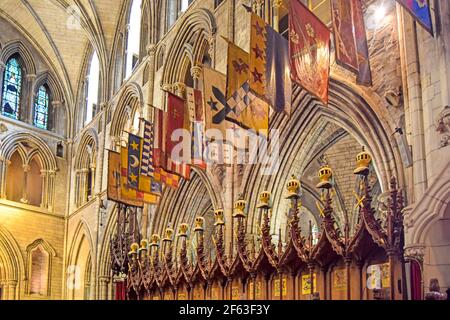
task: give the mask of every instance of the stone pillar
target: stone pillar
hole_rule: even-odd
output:
[[[48,121],[48,125],[52,125],[47,128],[51,131],[64,135],[65,135],[64,128],[66,124],[64,120],[60,115],[61,111],[60,110],[62,105],[62,101],[51,101],[51,107],[49,110]]]
[[[111,280],[109,276],[103,276],[99,277],[99,286],[100,292],[99,290],[100,295],[100,297],[99,295],[100,300],[109,300],[109,286],[111,282]]]
[[[169,92],[173,93],[174,91],[174,86],[170,84],[165,84],[163,85],[162,86],[162,90],[165,92]],[[164,108],[167,104],[167,96],[164,92],[163,102],[163,106],[160,107]]]
[[[49,170],[47,176],[47,207],[48,211],[53,212],[54,208],[54,199],[55,199],[54,195],[55,189],[55,185],[56,171],[52,170]]]
[[[41,203],[40,207],[43,208],[47,208],[48,204],[48,171],[44,170],[41,170],[42,188],[41,199]]]
[[[148,120],[151,119],[151,107],[153,107],[154,100],[155,76],[156,53],[156,45],[154,44],[150,44],[147,46],[148,62],[149,67],[148,70],[149,74],[148,75],[148,86],[147,90],[148,94],[147,99],[147,108],[143,115],[147,121]]]
[[[194,88],[196,89],[200,89],[202,84],[201,85],[200,80],[202,72],[202,67],[198,66],[193,66],[190,71],[191,73],[191,75],[194,81]]]
[[[21,201],[22,203],[27,204],[28,204],[29,200],[28,202],[27,188],[28,174],[29,173],[31,169],[30,165],[23,165],[24,174],[23,187],[23,195]]]
[[[35,86],[36,74],[28,74],[24,77],[25,79],[21,94],[22,94],[23,100],[21,103],[20,108],[19,119],[30,124],[33,124],[34,106],[35,90],[34,86]]]
[[[5,199],[6,197],[5,191],[6,183],[6,169],[8,165],[9,165],[7,160],[3,157],[0,157],[0,199]]]
[[[17,300],[17,288],[18,282],[14,280],[7,282],[6,287],[6,292],[5,296],[7,300]]]
[[[3,80],[5,68],[6,66],[4,62],[0,60],[0,85],[3,84]],[[0,106],[0,114],[2,110],[2,106]],[[1,87],[0,92],[4,89],[2,88]]]

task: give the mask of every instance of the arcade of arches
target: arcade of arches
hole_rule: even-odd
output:
[[[249,51],[249,16],[242,4],[248,4],[280,33],[286,35],[287,1],[253,0],[131,0],[115,1],[1,0],[0,11],[0,300],[97,299],[300,299],[371,299],[375,298],[424,299],[431,279],[438,279],[442,292],[450,288],[450,2],[430,0],[434,37],[412,19],[411,15],[393,0],[362,0],[369,46],[373,86],[358,86],[354,75],[331,59],[330,102],[326,107],[301,88],[294,87],[292,115],[276,114],[270,118],[270,129],[279,129],[279,169],[265,176],[262,164],[210,165],[205,171],[193,166],[191,180],[182,180],[177,190],[165,186],[159,203],[135,210],[107,200],[108,150],[117,150],[127,138],[127,132],[139,133],[139,119],[154,119],[154,109],[166,107],[165,90],[184,97],[187,87],[202,88],[202,67],[206,65],[226,74],[227,44],[222,35]],[[139,250],[126,242],[126,261],[117,262],[115,241],[124,213],[129,215],[127,228],[133,228],[134,241],[144,246]],[[303,0],[322,21],[330,25],[330,0]],[[381,266],[380,290],[362,284],[374,266]],[[325,162],[332,171],[332,190],[315,187],[330,178],[330,171],[323,171]],[[354,175],[358,153],[359,164],[368,165],[368,175]],[[137,276],[149,262],[153,279]],[[136,261],[148,252],[149,258],[137,268]],[[399,228],[401,235],[389,231],[391,227]],[[365,154],[370,154],[372,162],[363,161]],[[380,7],[385,8],[383,17],[378,16]]]

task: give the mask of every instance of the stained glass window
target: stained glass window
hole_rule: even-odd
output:
[[[19,119],[20,101],[21,90],[22,80],[22,73],[21,66],[17,58],[14,57],[9,59],[6,65],[4,75],[2,101],[2,115],[18,120]]]
[[[45,86],[41,86],[38,91],[35,99],[34,112],[34,125],[39,128],[44,129],[48,129],[48,121],[49,99],[49,95],[47,90]]]

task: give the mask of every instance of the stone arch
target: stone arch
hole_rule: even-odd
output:
[[[256,208],[259,193],[266,190],[272,192],[272,199],[274,203],[274,213],[283,214],[276,210],[279,203],[283,201],[286,183],[292,174],[296,174],[298,179],[301,172],[292,172],[291,163],[301,155],[303,149],[305,149],[304,142],[308,135],[314,133],[314,128],[321,120],[337,124],[353,137],[373,155],[376,171],[383,191],[386,191],[389,185],[389,180],[392,175],[397,176],[402,186],[404,181],[403,168],[395,141],[389,134],[389,124],[379,117],[375,107],[348,85],[333,78],[330,83],[330,101],[328,106],[324,106],[302,89],[295,87],[293,98],[293,113],[290,119],[281,114],[275,115],[271,122],[271,129],[282,128],[280,140],[280,158],[284,159],[275,175],[269,176],[261,176],[261,165],[251,166],[247,168],[243,174],[241,192],[250,203],[249,212],[249,229],[256,232],[260,212]],[[251,189],[252,195],[248,194]],[[276,221],[280,219],[271,219]]]
[[[22,254],[18,245],[14,238],[5,228],[0,225],[0,262],[2,263],[2,267],[0,270],[0,286],[3,286],[4,294],[4,298],[7,300],[15,300],[19,299],[20,287],[20,281],[24,278],[25,266]]]
[[[22,59],[24,63],[24,67],[28,75],[36,75],[36,68],[33,57],[31,53],[28,49],[21,41],[17,40],[17,41],[10,42],[6,44],[1,52],[0,61],[6,62],[12,55],[18,53]]]
[[[160,202],[156,210],[154,222],[152,228],[152,232],[158,234],[163,235],[165,230],[169,225],[176,230],[183,223],[187,223],[190,227],[192,231],[196,217],[201,216],[205,217],[206,221],[206,226],[207,232],[212,231],[214,220],[213,211],[223,207],[222,199],[219,194],[215,189],[208,174],[197,168],[193,168],[193,170],[190,181],[182,181],[180,186],[177,190],[166,187],[164,191]],[[185,199],[185,201],[180,201],[180,199]]]
[[[40,247],[41,247],[48,256],[47,275],[47,288],[46,292],[47,292],[46,296],[50,296],[51,288],[51,282],[52,264],[53,260],[57,255],[55,249],[46,241],[42,239],[38,239],[34,241],[34,242],[27,246],[26,250],[27,254],[27,271],[26,269],[27,279],[26,286],[25,290],[26,294],[30,294],[30,289],[31,284],[30,283],[32,270],[32,266],[33,262],[32,259],[32,255],[33,251]]]
[[[64,95],[61,87],[52,73],[48,72],[44,72],[37,76],[32,92],[33,98],[33,113],[34,111],[34,97],[36,96],[37,92],[41,86],[46,85],[49,90],[50,101],[49,110],[49,122],[51,125],[49,129],[61,135],[66,136],[68,132],[67,128],[69,128],[70,124],[70,118],[66,115],[70,115],[70,111],[65,101]]]
[[[53,153],[47,144],[41,139],[33,134],[17,132],[8,136],[0,145],[0,196],[5,197],[6,195],[6,180],[7,168],[11,157],[17,150],[22,158],[24,164],[28,165],[35,157],[40,165],[42,178],[44,182],[44,188],[45,192],[43,193],[41,206],[48,209],[49,211],[53,211],[54,205],[54,193],[55,189],[54,182],[56,173],[58,170],[56,159]]]
[[[97,133],[92,129],[88,129],[83,135],[78,146],[76,156],[74,161],[75,179],[75,205],[79,207],[89,201],[91,197],[95,194],[95,186],[98,148],[98,138]]]
[[[421,245],[425,243],[429,235],[429,231],[432,226],[440,220],[443,220],[446,216],[450,203],[450,179],[449,175],[450,169],[450,164],[447,165],[434,183],[432,183],[424,195],[422,200],[415,206],[413,210],[409,207],[405,209],[405,223],[406,231],[405,235],[407,244],[408,242],[412,246]]]
[[[114,298],[110,296],[112,283],[111,256],[111,251],[110,242],[116,231],[117,225],[117,213],[118,205],[113,202],[109,202],[108,215],[109,219],[104,229],[103,234],[101,241],[100,251],[98,261],[98,279],[99,283],[98,290],[98,298],[105,300]]]
[[[110,134],[113,140],[119,141],[126,126],[127,122],[131,120],[137,111],[143,114],[144,108],[144,98],[142,90],[138,84],[134,82],[131,82],[123,88],[113,115],[112,120]]]
[[[208,9],[196,9],[184,17],[173,43],[167,54],[166,62],[164,68],[162,80],[163,84],[172,84],[183,81],[183,74],[179,64],[183,60],[185,52],[184,48],[186,43],[192,45],[192,50],[194,61],[193,65],[201,65],[204,54],[208,47],[213,41],[217,28],[214,16]]]
[[[95,252],[95,248],[91,232],[87,223],[82,219],[81,219],[74,231],[67,257],[68,275],[72,279],[67,279],[67,284],[71,280],[75,280],[75,283],[80,286],[69,287],[71,286],[66,286],[65,295],[67,299],[77,299],[77,297],[84,297],[84,284],[83,284],[85,277],[84,271],[89,270],[95,270],[96,260],[89,260],[89,256],[96,256]],[[93,264],[89,267],[86,265],[89,261]]]
[[[78,146],[75,160],[74,164],[75,168],[81,169],[87,165],[96,164],[97,159],[96,155],[98,150],[98,136],[96,132],[92,129],[88,129],[83,135]],[[91,158],[89,154],[86,152],[88,148],[92,148]]]

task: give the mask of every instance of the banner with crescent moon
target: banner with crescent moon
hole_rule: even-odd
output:
[[[128,184],[128,171],[129,163],[128,148],[122,146],[121,151],[121,187],[120,202],[129,206],[143,207],[144,203],[143,198],[138,196],[138,191],[129,187]]]
[[[127,183],[130,188],[137,190],[139,189],[139,182],[141,162],[142,138],[133,134],[129,134],[128,145],[128,174]]]

